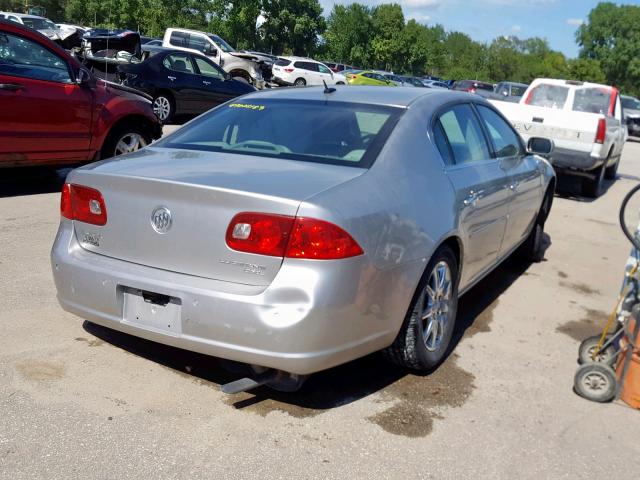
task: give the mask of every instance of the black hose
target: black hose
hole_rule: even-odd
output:
[[[619,220],[621,228],[624,234],[627,238],[638,251],[640,251],[640,243],[634,234],[631,233],[628,229],[625,222],[625,218],[626,208],[628,203],[633,195],[640,190],[640,184],[638,184],[627,193],[623,200],[622,204],[620,208],[619,216]]]

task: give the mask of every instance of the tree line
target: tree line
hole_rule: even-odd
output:
[[[441,25],[425,25],[413,19],[406,19],[400,5],[391,3],[370,7],[363,4],[336,5],[325,18],[319,0],[173,0],[169,3],[164,0],[35,0],[36,4],[44,6],[51,20],[95,26],[129,28],[149,36],[160,37],[167,27],[175,26],[208,31],[220,35],[236,48],[259,50],[275,54],[294,54],[345,63],[359,67],[382,69],[404,74],[429,75],[457,79],[474,79],[494,82],[502,80],[528,82],[537,77],[554,77],[613,84],[630,94],[640,94],[640,6],[601,2],[590,13],[587,20],[576,32],[576,41],[580,49],[579,58],[569,59],[561,52],[553,50],[546,39],[503,36],[486,43],[475,41],[465,33],[447,30]],[[23,11],[25,0],[0,0],[0,10]]]

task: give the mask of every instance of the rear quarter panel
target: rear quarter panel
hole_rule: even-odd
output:
[[[432,114],[429,107],[415,104],[403,115],[376,161],[367,173],[312,197],[301,204],[298,215],[327,219],[339,225],[349,232],[363,249],[368,260],[368,266],[360,274],[357,302],[363,309],[363,314],[373,309],[379,322],[375,327],[389,332],[389,344],[393,341],[402,323],[419,281],[431,256],[444,239],[456,232],[455,193],[444,171],[444,166],[438,152],[428,138],[428,124]]]

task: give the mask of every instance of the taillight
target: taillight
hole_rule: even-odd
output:
[[[283,70],[288,73],[291,73],[295,70],[292,68],[284,68]]]
[[[314,259],[322,260],[347,258],[363,254],[363,250],[351,236],[341,228],[331,223],[311,218],[257,213],[240,213],[234,217],[228,227],[226,234],[226,242],[231,249],[248,253],[291,258]]]
[[[604,118],[600,118],[598,122],[598,125],[595,139],[595,143],[599,144],[603,144],[605,140],[606,132],[606,121]]]
[[[297,218],[288,245],[285,256],[291,258],[322,259],[340,259],[352,257],[363,254],[362,249],[352,237],[340,227],[328,222],[311,218]]]
[[[468,93],[472,93],[474,94],[476,93],[476,89],[475,88],[471,88],[467,90]]]
[[[71,220],[75,220],[95,225],[102,226],[107,223],[107,213],[105,203],[101,193],[95,189],[79,185],[65,183],[62,190],[60,210],[62,216]]]

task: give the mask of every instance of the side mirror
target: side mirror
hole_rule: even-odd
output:
[[[91,76],[89,72],[85,69],[84,68],[80,68],[77,73],[76,76],[76,83],[81,86],[87,85],[89,84],[91,80]]]
[[[543,155],[544,156],[548,155],[552,153],[554,149],[554,142],[550,139],[539,137],[531,137],[527,144],[527,152],[531,154]]]
[[[217,56],[217,49],[211,45],[209,43],[205,48],[205,54],[215,57]]]

